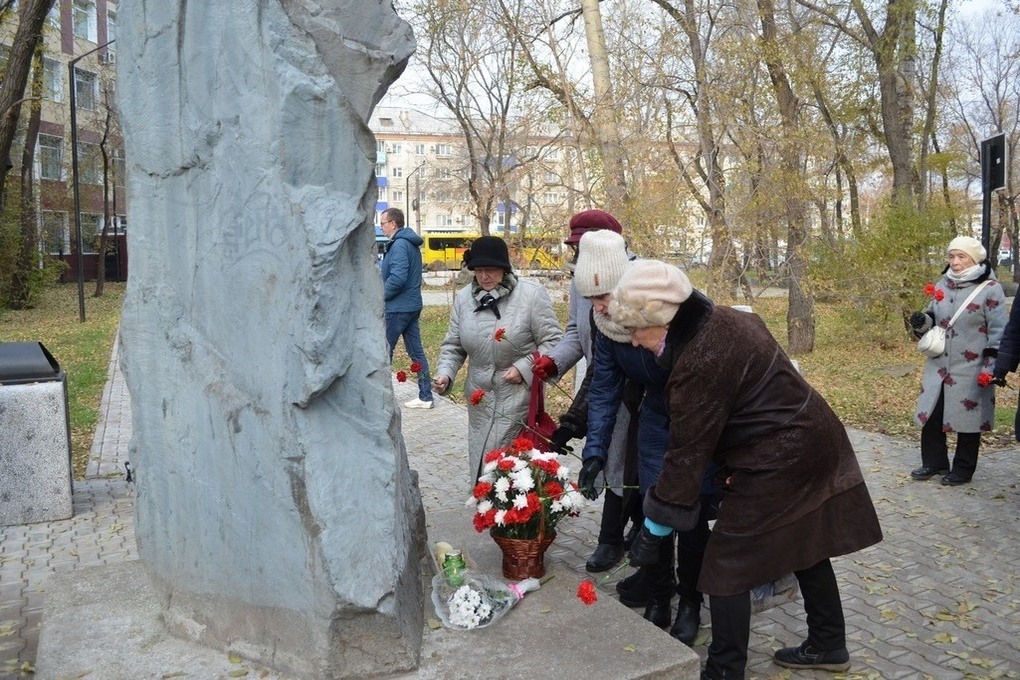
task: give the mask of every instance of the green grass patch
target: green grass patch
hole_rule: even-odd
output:
[[[54,286],[45,290],[35,308],[26,310],[0,310],[0,342],[23,341],[39,341],[47,348],[67,374],[68,390],[68,412],[70,424],[73,471],[75,478],[82,478],[99,417],[99,408],[120,315],[125,283],[106,283],[104,297],[98,298],[90,297],[95,285],[89,282],[86,288],[84,324],[80,322],[77,285],[69,284]]]

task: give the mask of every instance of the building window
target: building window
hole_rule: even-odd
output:
[[[437,226],[442,227],[450,227],[454,226],[454,219],[452,215],[437,215]]]
[[[108,52],[115,52],[117,43],[113,42],[117,37],[117,15],[116,11],[107,9],[107,40],[109,43],[106,48]]]
[[[385,163],[378,163],[375,169],[375,173],[377,177],[384,177],[386,173],[385,172]]]
[[[450,168],[437,167],[435,170],[435,178],[441,179],[448,180],[452,178],[452,172]]]
[[[76,104],[77,108],[87,110],[95,110],[98,96],[98,81],[96,73],[75,69],[75,90]]]
[[[546,155],[547,160],[558,160],[560,156],[560,152],[558,148],[552,147],[547,150]]]
[[[55,2],[47,14],[46,21],[47,24],[52,27],[59,30],[61,27],[60,2]]]
[[[52,135],[38,134],[38,154],[40,166],[40,179],[63,181],[62,154],[62,148],[63,138]]]
[[[426,151],[426,145],[423,143],[415,143],[415,154],[420,156],[425,155]]]
[[[397,204],[403,202],[404,198],[404,191],[395,189],[390,192],[391,202]]]
[[[545,192],[543,195],[543,200],[545,204],[549,205],[553,205],[559,202],[559,198],[557,192]]]
[[[44,57],[43,62],[43,97],[55,102],[62,102],[62,85],[63,81],[62,76],[64,70],[58,61]]]
[[[450,144],[437,144],[436,149],[436,154],[439,156],[448,156],[452,155],[452,149]]]
[[[97,41],[96,29],[97,27],[95,3],[90,0],[73,0],[73,11],[72,11],[74,35],[79,38],[93,42]]]
[[[391,176],[395,178],[399,178],[403,176],[402,167],[391,167]]]
[[[96,144],[79,142],[78,147],[78,163],[79,179],[83,184],[102,184],[102,158],[100,146]]]
[[[401,143],[393,143],[390,147],[389,152],[393,154],[402,154],[402,147]]]
[[[385,141],[377,140],[376,144],[377,148],[376,147],[377,153],[385,153],[386,145]]]
[[[94,254],[98,252],[99,238],[101,232],[102,218],[102,214],[85,213],[81,213],[82,249],[82,254]]]
[[[62,256],[70,252],[70,236],[67,224],[67,214],[62,212],[42,211],[42,246],[45,252],[53,255]]]
[[[553,172],[546,172],[544,176],[546,184],[553,184],[558,182],[558,176]]]
[[[377,201],[382,202],[388,202],[387,196],[388,194],[386,186],[381,186],[377,188]]]
[[[114,182],[115,186],[123,187],[126,183],[126,162],[124,157],[124,153],[122,149],[115,149],[113,153],[113,164]]]

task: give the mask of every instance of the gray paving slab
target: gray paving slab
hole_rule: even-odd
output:
[[[908,474],[919,458],[915,442],[853,430],[849,431],[884,526],[885,540],[873,548],[834,560],[845,607],[852,667],[842,678],[1020,678],[1020,591],[1017,587],[1020,451],[983,452],[973,483],[959,487],[943,487],[935,480],[915,483]],[[40,624],[49,577],[94,567],[124,565],[137,559],[134,536],[133,489],[123,476],[130,435],[130,403],[114,354],[86,478],[74,482],[74,516],[67,520],[0,528],[0,678],[29,678],[38,654]],[[469,513],[462,504],[466,489],[466,408],[441,398],[433,410],[403,410],[403,431],[412,468],[442,471],[437,481],[421,485],[427,512],[444,514],[444,532],[457,532],[456,512],[464,512],[464,542],[482,539],[471,534]],[[829,678],[830,673],[781,669],[770,661],[774,649],[799,642],[807,632],[800,600],[754,615],[747,678]],[[599,517],[599,504],[564,525],[548,556],[559,593],[562,608],[580,605],[568,594],[585,575],[583,563],[595,545]],[[613,582],[629,573],[625,568],[600,587],[600,601],[586,611],[594,627],[602,617],[631,617],[636,631],[648,632],[639,612],[613,602]],[[549,625],[548,635],[561,635],[552,616],[524,609],[513,614],[535,626]],[[573,663],[584,654],[582,635],[578,644],[547,660],[552,669]],[[412,383],[393,383],[398,403],[415,397]],[[706,624],[693,650],[703,659],[708,638],[707,607],[702,613]],[[487,669],[486,677],[514,677],[497,669]],[[460,677],[482,675],[469,668]],[[429,635],[450,635],[449,631],[425,632]],[[417,677],[427,677],[426,665]]]

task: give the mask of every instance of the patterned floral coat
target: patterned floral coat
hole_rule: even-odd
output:
[[[994,386],[980,387],[977,376],[982,372],[992,373],[998,348],[1007,320],[1004,292],[987,262],[984,273],[973,281],[956,283],[944,276],[935,286],[936,293],[926,310],[930,322],[917,336],[931,327],[931,320],[945,328],[955,312],[978,284],[990,278],[991,283],[982,289],[948,332],[945,352],[940,356],[927,359],[924,366],[921,389],[914,421],[923,426],[936,405],[941,390],[945,391],[943,431],[970,433],[988,431],[994,428]]]

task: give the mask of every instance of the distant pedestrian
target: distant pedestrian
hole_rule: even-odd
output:
[[[475,240],[465,255],[466,267],[474,273],[472,282],[458,291],[453,302],[448,330],[441,346],[434,387],[439,394],[447,393],[465,360],[468,365],[465,394],[473,403],[468,410],[469,485],[473,486],[477,480],[483,455],[489,451],[509,444],[520,434],[527,416],[532,380],[532,351],[546,352],[560,339],[561,331],[548,291],[535,281],[518,278],[512,271],[507,244],[498,236],[482,236]],[[469,397],[476,393],[480,395],[475,401]]]
[[[1020,361],[1020,304],[1014,299],[995,362],[993,374],[997,385],[1006,386],[1005,375],[1010,372],[1016,372]],[[1014,421],[1014,437],[1020,442],[1020,409],[1018,409]]]
[[[382,213],[380,226],[388,240],[381,265],[381,270],[384,286],[386,334],[391,363],[397,341],[402,335],[406,351],[411,359],[417,365],[418,397],[403,404],[409,408],[430,409],[434,406],[428,360],[422,345],[419,323],[423,302],[421,291],[422,281],[422,258],[420,248],[424,240],[410,228],[405,227],[403,212],[396,208],[389,208]]]
[[[941,355],[926,359],[915,419],[921,427],[921,466],[911,472],[912,479],[924,481],[939,474],[942,485],[958,485],[970,482],[976,468],[982,432],[993,430],[995,421],[995,391],[992,373],[1006,321],[1005,297],[980,241],[972,237],[961,236],[953,239],[947,248],[948,262],[940,280],[930,289],[931,300],[925,310],[911,315],[910,323],[916,336],[920,337],[936,324],[945,328],[960,308],[966,305],[946,335],[945,350]],[[947,435],[951,431],[958,435],[951,471],[948,456]]]

